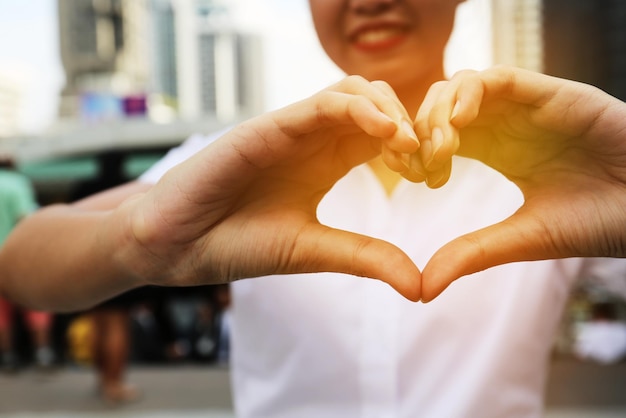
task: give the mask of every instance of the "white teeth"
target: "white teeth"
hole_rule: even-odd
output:
[[[363,43],[374,43],[383,41],[394,37],[401,33],[400,29],[394,28],[387,28],[383,29],[379,29],[362,32],[357,36],[356,41]]]

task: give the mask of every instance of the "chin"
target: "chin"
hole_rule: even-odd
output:
[[[377,58],[368,59],[351,65],[344,66],[347,74],[357,74],[371,81],[377,80],[381,80],[385,81],[391,85],[399,84],[400,85],[409,85],[415,83],[426,82],[432,78],[426,75],[429,73],[428,66],[424,66],[422,62],[415,62],[414,60],[398,59],[394,59],[377,57]]]

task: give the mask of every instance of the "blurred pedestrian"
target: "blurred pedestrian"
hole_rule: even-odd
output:
[[[217,309],[217,313],[218,345],[217,360],[220,365],[228,365],[230,361],[231,320],[232,312],[230,288],[230,285],[220,285],[216,291]]]
[[[42,368],[48,368],[54,364],[55,356],[51,341],[51,334],[53,315],[47,312],[23,309],[0,296],[0,358],[2,370],[13,371],[17,369],[20,358],[16,352],[15,339],[15,320],[14,315],[17,311],[23,314],[25,324],[29,332],[30,342],[34,349],[34,358],[37,365]],[[36,210],[38,206],[33,185],[27,177],[17,171],[13,159],[7,155],[1,155],[0,160],[0,247],[14,227],[24,218]]]
[[[113,404],[127,403],[137,400],[140,396],[140,391],[136,386],[126,382],[126,373],[129,363],[132,342],[131,335],[131,319],[130,314],[133,307],[141,301],[143,289],[135,289],[104,301],[86,312],[93,328],[92,339],[92,359],[97,375],[98,392],[105,402]],[[80,182],[76,187],[71,198],[72,201],[83,199],[104,190],[114,187],[127,181],[124,170],[124,154],[117,152],[108,152],[99,156],[98,160],[99,168],[96,178]]]
[[[620,361],[626,358],[626,323],[618,318],[615,305],[610,302],[597,302],[592,304],[591,311],[591,318],[587,321],[577,324],[575,331],[574,354],[581,359],[592,361],[602,364],[612,364]]]

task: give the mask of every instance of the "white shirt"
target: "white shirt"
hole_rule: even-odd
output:
[[[431,417],[436,418],[542,417],[543,395],[551,346],[570,288],[583,264],[581,259],[507,264],[456,281],[436,300],[428,304],[409,302],[383,282],[338,274],[307,274],[242,280],[232,285],[232,374],[235,405],[238,417],[263,418]],[[459,158],[455,160],[452,178],[442,189],[432,190],[423,185],[402,181],[389,199],[368,166],[355,167],[322,200],[318,212],[320,221],[326,225],[382,238],[399,246],[422,268],[437,249],[455,237],[499,221],[513,213],[523,203],[519,189],[502,176],[477,162]],[[160,167],[178,163],[169,155]],[[157,181],[149,171],[142,180]]]

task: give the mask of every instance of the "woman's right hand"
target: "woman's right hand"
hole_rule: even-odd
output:
[[[392,152],[413,153],[420,147],[412,128],[412,120],[388,85],[352,76],[302,101],[243,123],[193,157],[171,170],[150,191],[127,202],[121,209],[127,216],[129,234],[123,254],[125,264],[133,266],[135,274],[154,284],[167,285],[191,285],[228,282],[243,278],[275,274],[327,271],[347,273],[379,279],[387,282],[409,299],[419,300],[420,272],[407,255],[391,244],[376,239],[326,227],[319,223],[316,216],[317,205],[328,190],[352,168],[373,158],[381,152],[381,142]]]

